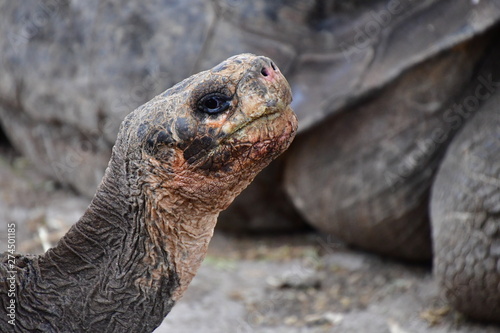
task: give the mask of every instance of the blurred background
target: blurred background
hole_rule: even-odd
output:
[[[230,56],[246,51],[271,57],[287,77],[294,95],[293,107],[299,118],[299,133],[290,150],[264,170],[220,218],[208,257],[188,292],[156,332],[500,332],[497,326],[469,322],[449,306],[431,272],[433,254],[429,210],[430,195],[435,176],[455,135],[479,113],[487,112],[496,106],[500,75],[498,70],[500,1],[490,0],[369,0],[275,0],[193,0],[111,1],[37,0],[17,2],[0,0],[0,69],[0,250],[6,242],[6,223],[16,223],[18,252],[41,253],[53,245],[83,213],[103,175],[121,121],[129,112],[193,73],[208,69]]]

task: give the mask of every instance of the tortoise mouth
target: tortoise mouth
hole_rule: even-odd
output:
[[[297,120],[290,106],[288,106],[283,110],[276,109],[249,120],[221,139],[218,144],[197,159],[195,166],[201,169],[214,171],[225,170],[231,170],[236,165],[240,168],[250,167],[251,164],[259,165],[258,161],[269,161],[286,150],[293,139],[297,130]]]
[[[272,123],[274,119],[275,119],[281,116],[281,112],[277,110],[265,113],[244,123],[233,131],[229,133],[222,139],[220,143],[223,144],[227,141],[240,136],[245,135],[250,127],[259,127],[261,124]]]
[[[273,108],[254,118],[250,119],[230,133],[229,133],[221,140],[220,144],[240,145],[241,144],[254,144],[260,142],[273,140],[285,136],[294,136],[297,129],[297,120],[290,106],[288,105],[283,108]]]

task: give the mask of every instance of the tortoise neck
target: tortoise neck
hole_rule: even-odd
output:
[[[163,248],[155,246],[145,226],[151,224],[144,212],[144,199],[131,177],[128,163],[124,163],[121,157],[114,152],[104,177],[89,207],[80,219],[60,241],[57,245],[38,258],[37,269],[41,277],[39,281],[40,285],[55,285],[64,286],[60,294],[66,296],[54,298],[54,306],[60,308],[60,313],[73,312],[77,318],[79,311],[84,312],[90,308],[97,318],[87,318],[89,323],[109,312],[109,308],[102,308],[113,303],[120,307],[113,316],[117,326],[122,322],[128,322],[134,327],[141,322],[143,326],[131,330],[137,332],[150,331],[159,325],[175,303],[172,295],[179,287],[179,279],[174,265],[169,262],[169,257]],[[109,323],[96,323],[95,328],[108,327]],[[162,216],[166,221],[171,217],[167,216]],[[137,304],[138,299],[143,300]]]
[[[50,249],[45,253],[44,257],[50,258],[57,255],[57,262],[65,261],[72,262],[73,266],[82,266],[90,270],[92,268],[99,269],[99,264],[105,260],[105,255],[120,249],[120,245],[126,236],[135,231],[131,228],[130,217],[131,209],[128,199],[129,195],[126,180],[126,168],[119,163],[120,158],[114,152],[104,176],[90,205],[76,224],[72,226],[68,232],[59,242],[56,247]]]

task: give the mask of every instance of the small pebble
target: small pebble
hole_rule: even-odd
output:
[[[315,314],[309,315],[304,318],[305,321],[308,326],[314,326],[333,325],[337,325],[343,320],[344,316],[343,314],[330,312],[325,312],[327,313],[319,314]]]

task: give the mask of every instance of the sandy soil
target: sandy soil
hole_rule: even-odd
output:
[[[414,333],[421,332],[444,333],[481,333],[500,332],[500,328],[470,322],[448,307],[440,295],[429,267],[404,264],[347,248],[335,240],[312,232],[292,235],[238,236],[216,232],[208,256],[184,297],[155,332],[200,333],[230,332],[243,333],[255,332],[312,333],[327,332]],[[0,252],[6,245],[6,224],[16,222],[18,252],[42,253],[44,249],[53,245],[86,208],[89,201],[39,175],[26,160],[10,152],[0,150]]]

